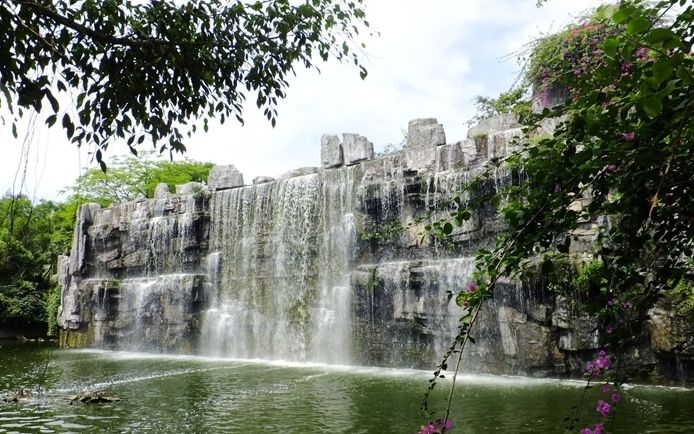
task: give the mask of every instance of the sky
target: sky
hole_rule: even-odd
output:
[[[397,145],[402,142],[408,121],[415,118],[436,117],[444,126],[448,143],[466,138],[467,122],[475,113],[472,100],[476,95],[493,96],[509,89],[520,72],[520,66],[513,55],[535,38],[559,30],[582,12],[600,5],[598,0],[551,0],[539,9],[532,0],[365,0],[367,18],[380,35],[363,39],[367,46],[363,53],[368,75],[363,81],[353,64],[333,61],[320,65],[321,71],[297,69],[297,76],[290,80],[287,97],[279,103],[277,124],[274,129],[250,99],[245,111],[245,126],[229,121],[222,125],[212,125],[206,134],[201,129],[185,143],[188,158],[220,164],[234,164],[244,175],[245,184],[250,184],[255,176],[278,176],[295,168],[320,165],[320,138],[322,134],[358,133],[369,138],[378,152],[389,144]],[[61,199],[60,191],[72,183],[83,170],[97,166],[88,149],[69,144],[60,128],[46,129],[40,114],[32,127],[20,125],[18,139],[14,139],[9,127],[0,125],[0,195],[7,192],[22,193],[33,199]],[[128,152],[125,144],[115,143],[108,148],[105,159]]]

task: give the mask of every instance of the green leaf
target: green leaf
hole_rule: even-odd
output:
[[[446,235],[450,235],[452,233],[453,229],[453,227],[451,223],[450,222],[446,222],[443,227],[442,229],[444,234]]]
[[[609,4],[611,5],[602,5],[596,9],[596,11],[595,15],[598,20],[602,20],[611,19],[617,9],[616,5]]]
[[[665,58],[661,58],[655,62],[652,68],[653,74],[655,78],[659,84],[669,79],[672,74],[674,68],[673,67],[670,60]]]
[[[53,126],[57,120],[57,115],[55,114],[51,114],[53,115],[48,116],[45,122],[46,124],[49,128]]]
[[[49,101],[51,105],[53,112],[56,113],[59,111],[59,104],[57,100],[52,94],[51,92],[46,92],[45,95]]]
[[[638,16],[627,24],[627,32],[633,34],[637,34],[642,32],[651,26],[651,21],[642,16]]]
[[[62,125],[66,132],[68,139],[72,138],[74,134],[74,125],[70,118],[70,116],[66,113],[65,113],[62,119]]]
[[[368,74],[368,71],[362,66],[360,66],[360,77],[362,80],[366,78]]]
[[[647,115],[651,118],[655,118],[662,112],[663,106],[661,99],[656,95],[652,95],[642,100],[642,106]]]
[[[615,24],[619,24],[623,22],[629,18],[633,12],[633,9],[627,5],[620,5],[617,10],[613,14],[612,18]]]
[[[671,39],[678,39],[676,35],[672,30],[665,28],[656,28],[651,30],[647,36],[646,35],[646,40],[649,44],[654,45],[661,45],[665,41]]]
[[[615,37],[607,37],[603,43],[603,49],[608,57],[612,58],[616,57],[619,46],[619,39]]]

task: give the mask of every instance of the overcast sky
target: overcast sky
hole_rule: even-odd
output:
[[[521,69],[515,60],[502,60],[536,37],[558,29],[583,11],[601,3],[595,0],[551,0],[542,8],[536,8],[534,0],[366,0],[368,20],[381,35],[367,40],[365,64],[370,74],[363,82],[353,64],[332,63],[321,66],[321,72],[300,70],[290,84],[287,98],[280,102],[277,126],[273,129],[252,103],[247,106],[244,126],[229,122],[211,127],[208,133],[199,132],[186,144],[189,158],[221,164],[233,164],[243,173],[246,184],[259,175],[276,176],[298,167],[320,165],[320,136],[324,133],[353,132],[368,136],[377,151],[390,143],[399,144],[409,119],[435,116],[444,125],[448,142],[464,139],[467,130],[466,121],[475,114],[471,99],[477,95],[494,96],[510,87]],[[62,129],[46,130],[40,118],[36,128],[19,130],[21,140],[14,140],[8,126],[0,127],[0,193],[19,191],[22,174],[27,169],[22,192],[34,198],[59,198],[58,191],[71,183],[85,167],[94,167],[86,149],[79,150],[66,142]],[[125,151],[127,147],[114,145],[107,150],[106,158]]]

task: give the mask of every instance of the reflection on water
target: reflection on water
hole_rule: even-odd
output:
[[[19,404],[0,404],[0,433],[350,433],[413,433],[423,421],[419,405],[430,374],[422,371],[208,358],[184,356],[164,356],[96,351],[53,351],[48,368],[44,373],[47,349],[36,345],[0,343],[0,397],[23,386],[32,390],[33,395]],[[454,433],[563,433],[563,419],[584,390],[582,383],[498,377],[463,376],[453,407]],[[615,433],[692,433],[694,428],[691,412],[694,407],[694,390],[634,387],[628,389],[611,431]],[[102,405],[69,405],[69,397],[86,388],[103,389],[122,398],[122,402]],[[432,408],[442,409],[446,391],[444,383],[432,399]],[[591,405],[585,405],[584,418],[586,424],[595,422],[595,412]],[[593,403],[600,392],[595,390],[586,402]]]

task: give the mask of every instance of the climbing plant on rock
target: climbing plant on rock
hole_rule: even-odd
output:
[[[222,123],[231,115],[243,124],[243,103],[250,94],[272,124],[276,121],[278,101],[285,97],[290,76],[298,65],[315,69],[317,59],[350,59],[359,67],[362,78],[367,72],[361,64],[356,39],[360,32],[369,26],[361,0],[307,0],[303,2],[284,0],[227,2],[222,0],[141,2],[108,0],[68,1],[0,0],[0,106],[10,110],[13,134],[17,135],[16,121],[49,104],[52,112],[45,121],[49,125],[60,124],[69,139],[78,145],[89,143],[97,146],[96,159],[102,163],[102,150],[116,139],[124,139],[132,151],[148,138],[162,150],[184,151],[183,136],[195,131],[199,120],[206,131],[211,118],[218,117]]]
[[[457,302],[469,310],[463,323],[473,323],[479,306],[493,293],[495,282],[502,277],[522,278],[539,270],[554,288],[571,288],[567,293],[576,307],[597,319],[595,327],[610,358],[617,355],[612,349],[633,343],[646,326],[649,309],[661,298],[684,293],[681,288],[691,288],[694,280],[694,156],[694,57],[691,50],[694,33],[694,8],[692,0],[670,0],[655,2],[630,0],[600,7],[594,16],[557,34],[538,41],[530,54],[526,79],[531,83],[540,105],[552,105],[543,93],[558,90],[566,100],[561,104],[545,107],[523,119],[524,127],[516,151],[494,163],[520,174],[512,184],[477,196],[468,202],[458,200],[451,221],[431,226],[434,233],[445,237],[482,206],[495,205],[505,228],[491,249],[478,251],[474,290],[468,288],[457,294]],[[588,269],[566,274],[564,264],[574,261],[578,252]],[[551,136],[537,133],[548,119],[561,120]],[[472,182],[461,195],[473,194],[485,180],[484,175]],[[576,246],[581,231],[595,234],[586,246]],[[611,378],[617,384],[633,372],[621,371]],[[609,426],[600,423],[582,432],[601,432]],[[597,410],[604,417],[610,410],[603,403]],[[460,332],[466,336],[471,327],[464,326]],[[576,420],[570,420],[569,431],[574,429]],[[459,336],[455,344],[469,342]]]

